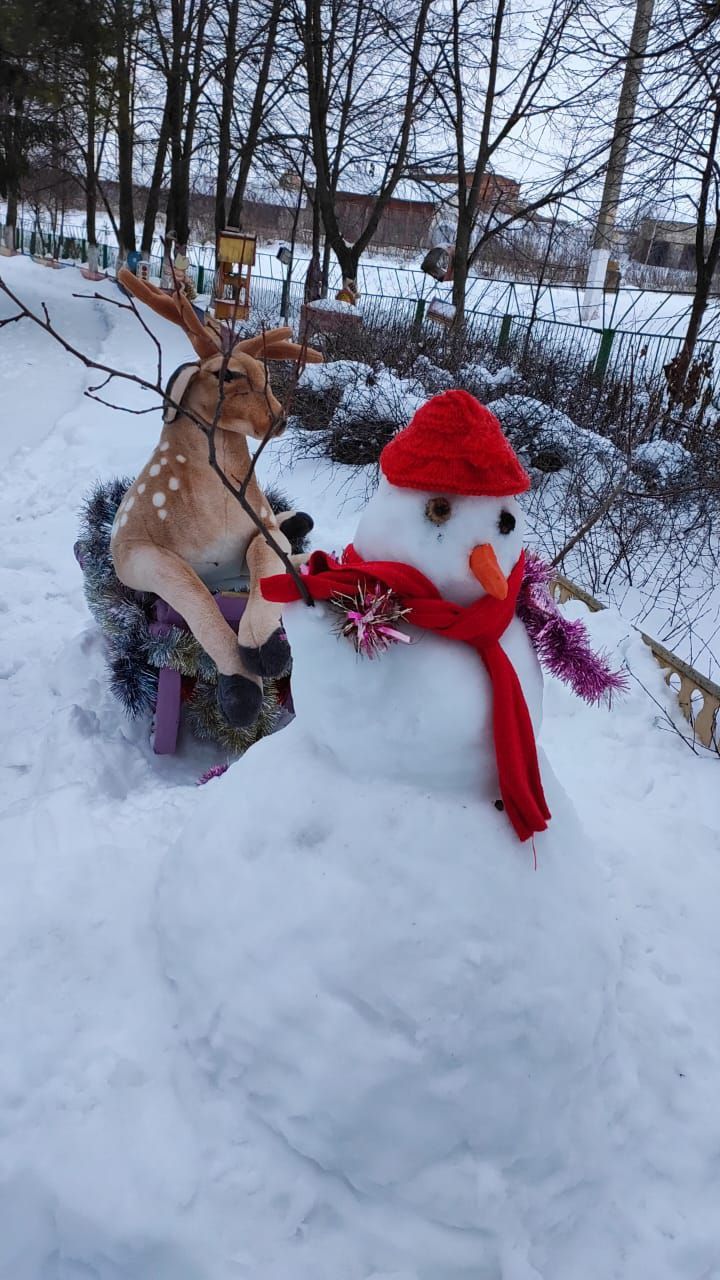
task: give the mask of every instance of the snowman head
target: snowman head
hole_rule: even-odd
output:
[[[446,600],[467,605],[487,594],[503,599],[507,592],[507,580],[522,551],[525,522],[515,496],[529,488],[529,480],[493,414],[465,391],[448,391],[432,398],[417,412],[409,425],[388,445],[381,456],[382,477],[377,491],[363,514],[353,544],[365,560],[394,560],[409,564],[430,578]]]

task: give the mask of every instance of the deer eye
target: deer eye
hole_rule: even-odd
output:
[[[426,505],[425,512],[426,517],[433,523],[437,525],[442,525],[448,521],[452,513],[452,507],[450,502],[445,496],[440,496],[429,499]]]
[[[224,373],[224,381],[229,382],[243,378],[247,381],[249,376],[243,371],[234,371],[227,368]]]
[[[516,526],[516,520],[513,514],[507,511],[502,511],[499,518],[498,528],[501,534],[506,535],[513,531]]]

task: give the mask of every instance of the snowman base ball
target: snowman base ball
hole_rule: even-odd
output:
[[[203,1132],[203,1144],[236,1191],[221,1247],[225,1257],[240,1249],[262,1280],[360,1280],[391,1273],[424,1280],[544,1276],[576,1280],[579,1255],[584,1277],[600,1280],[603,1261],[582,1253],[608,1176],[607,1119],[623,1104],[614,1066],[618,942],[595,850],[544,759],[540,763],[553,823],[536,837],[537,864],[500,810],[492,720],[493,684],[473,648],[421,630],[372,661],[358,657],[348,639],[336,636],[329,605],[297,602],[284,615],[292,650],[296,720],[282,733],[263,740],[199,798],[198,814],[168,858],[157,898],[161,957],[178,1005],[178,1031],[206,1081],[207,1115],[220,1114],[215,1135]],[[512,461],[502,454],[499,480],[485,434],[478,443],[459,401],[450,400],[457,419],[453,453],[442,430],[431,433],[440,455],[428,488],[399,487],[389,475],[360,522],[355,548],[368,560],[400,561],[428,574],[444,598],[469,607],[488,586],[498,592],[522,553],[522,514],[513,496],[480,489],[518,484]],[[499,637],[521,683],[531,724],[540,727],[541,673],[518,618]],[[477,546],[493,549],[480,558],[486,586],[468,569]],[[421,439],[410,462],[423,469],[427,442]]]
[[[409,785],[380,775],[360,786],[325,742],[304,731],[299,718],[281,734],[264,740],[201,795],[198,813],[168,858],[157,898],[161,961],[177,1002],[177,1030],[204,1080],[207,1099],[222,1115],[211,1159],[241,1188],[252,1169],[252,1192],[233,1191],[233,1235],[222,1247],[252,1255],[253,1224],[262,1222],[273,1245],[272,1261],[256,1267],[262,1277],[338,1275],[364,1280],[376,1270],[431,1280],[498,1276],[510,1240],[553,1252],[543,1224],[550,1221],[564,1248],[577,1225],[593,1219],[606,1171],[607,1108],[616,1106],[612,1067],[617,944],[592,848],[544,760],[543,774],[554,816],[551,829],[536,838],[538,866],[493,805],[469,793]],[[344,1247],[346,1266],[327,1270],[328,1226]],[[321,654],[314,675],[323,679]]]

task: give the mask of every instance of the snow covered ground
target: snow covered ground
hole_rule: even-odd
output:
[[[719,941],[720,847],[717,758],[687,747],[684,726],[648,650],[617,611],[586,617],[594,639],[631,671],[631,693],[611,711],[588,709],[552,680],[547,683],[542,743],[555,826],[538,841],[538,871],[526,847],[507,841],[502,814],[384,779],[360,785],[346,774],[298,720],[203,789],[194,782],[218,755],[187,740],[173,759],[153,757],[146,726],[127,722],[107,687],[100,639],[87,612],[72,550],[78,506],[93,479],[137,471],[160,429],[155,416],[122,415],[82,397],[98,378],[49,346],[23,321],[0,330],[3,473],[0,482],[0,737],[3,745],[0,837],[0,1280],[579,1280],[716,1280],[720,1275]],[[70,295],[95,291],[73,272],[52,272],[17,258],[1,264],[3,278],[99,359],[151,374],[154,353],[126,314]],[[288,444],[280,441],[266,466],[317,519],[315,545],[338,549],[354,534],[364,477],[306,462],[288,472]],[[168,372],[188,354],[183,336],[157,320]],[[124,390],[123,403],[146,408],[141,392]]]

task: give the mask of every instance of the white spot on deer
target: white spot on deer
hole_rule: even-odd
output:
[[[164,451],[168,450],[170,446],[168,441],[162,441],[159,446],[160,451],[164,452]]]
[[[154,506],[158,508],[164,506],[166,499],[165,495],[162,491],[158,491],[153,494],[152,501]]]
[[[140,483],[137,487],[137,491],[139,495],[142,495],[145,491],[146,487],[146,483]]]
[[[177,454],[179,455],[176,455],[176,459],[179,463],[184,464],[187,460],[185,456],[181,454]]]
[[[116,536],[118,531],[118,527],[115,523],[111,531],[111,542]]]
[[[151,477],[155,477],[159,474],[161,469],[159,464],[153,464],[149,469],[149,474]]]
[[[131,496],[127,498],[124,505],[125,511],[129,511],[133,506],[135,502],[135,497],[131,495]]]
[[[128,520],[128,516],[124,513],[120,518],[120,526],[122,526],[126,525]]]
[[[268,511],[266,507],[262,507],[260,513],[261,518],[267,518],[268,514]]]
[[[165,520],[168,514],[166,509],[162,508],[163,509],[159,509],[157,513],[159,518],[162,520]]]
[[[175,477],[173,476],[169,478],[168,485],[169,489],[175,491],[179,490],[180,486],[180,481]]]
[[[166,466],[168,463],[168,459],[164,456],[161,460],[161,466]]]

